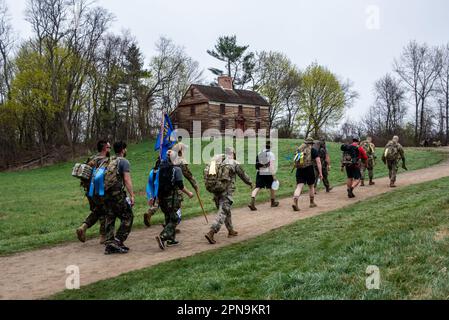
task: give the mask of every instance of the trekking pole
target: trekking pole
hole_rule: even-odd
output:
[[[204,216],[207,224],[209,223],[208,220],[207,215],[205,211],[203,203],[200,197],[199,193],[197,189],[195,189],[195,192],[199,201]]]

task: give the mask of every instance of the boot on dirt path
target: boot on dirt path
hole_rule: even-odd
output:
[[[249,207],[251,211],[257,211],[257,208],[255,206],[255,198],[253,197],[252,196],[250,204],[247,206]]]
[[[299,212],[300,210],[298,204],[298,198],[294,198],[294,205],[293,203],[292,207],[295,212]]]
[[[370,186],[375,185],[375,183],[371,178],[369,184]]]
[[[212,230],[210,230],[209,233],[208,232],[205,236],[207,240],[208,240],[210,244],[216,244],[216,241],[214,239],[215,232]]]
[[[76,230],[77,238],[78,238],[80,242],[84,243],[86,240],[86,230],[88,229],[88,225],[85,223],[84,223]]]
[[[157,242],[159,247],[161,250],[165,250],[165,245],[164,241],[159,237],[161,236],[156,236],[155,238]]]
[[[271,199],[271,206],[272,208],[279,207],[279,202],[274,199]]]
[[[394,182],[391,182],[390,184],[390,188],[396,188],[396,186]]]
[[[228,238],[230,238],[238,236],[238,232],[237,232],[233,230],[232,230],[228,232]]]
[[[310,208],[314,208],[318,207],[316,203],[315,204],[314,199],[312,196],[310,199]]]

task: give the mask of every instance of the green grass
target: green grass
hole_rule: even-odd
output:
[[[323,215],[307,219],[248,241],[215,251],[165,263],[156,266],[92,284],[75,291],[66,291],[56,295],[53,299],[447,299],[449,295],[449,255],[449,196],[447,192],[449,177],[434,182],[411,186]],[[379,266],[381,282],[379,290],[366,290],[366,270],[369,265]]]
[[[71,177],[72,162],[28,171],[0,173],[0,255],[10,254],[21,251],[34,249],[70,241],[77,241],[74,232],[88,214],[88,205],[78,181]],[[137,196],[134,212],[136,217],[134,227],[139,228],[143,226],[142,217],[147,209],[145,194],[145,187],[150,168],[158,154],[152,151],[153,142],[146,142],[130,146],[128,152],[128,157],[131,163],[132,176]],[[294,174],[291,174],[291,165],[290,160],[299,141],[295,140],[279,140],[279,168],[278,177],[281,183],[281,188],[278,194],[282,197],[290,196],[295,186]],[[445,159],[445,155],[437,152],[426,150],[412,149],[406,151],[409,170],[418,169],[433,165]],[[334,164],[330,174],[331,183],[335,185],[344,183],[345,177],[339,170],[340,153],[338,144],[328,144]],[[205,190],[202,177],[204,165],[191,165],[194,176],[198,179],[201,189],[201,194],[208,212],[216,211],[210,196]],[[240,181],[235,196],[235,207],[242,206],[248,202],[249,194],[249,188]],[[197,199],[185,201],[183,207],[184,219],[202,214],[198,209]],[[384,165],[379,161],[376,171],[376,177],[386,176],[387,171]],[[255,170],[254,165],[245,165],[246,169],[254,180]],[[98,225],[89,230],[89,236],[94,238],[98,233]],[[264,192],[258,197],[259,202],[269,200],[268,192]],[[155,218],[155,223],[162,222],[162,215],[158,214]],[[208,143],[203,142],[203,148]],[[382,152],[379,148],[379,157]]]

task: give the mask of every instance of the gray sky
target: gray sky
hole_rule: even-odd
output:
[[[206,69],[213,66],[222,68],[221,63],[206,54],[206,49],[211,49],[219,36],[236,34],[240,44],[249,44],[252,51],[273,50],[284,52],[297,65],[302,69],[314,61],[326,66],[343,78],[350,78],[361,96],[347,116],[356,119],[365,113],[373,101],[373,86],[375,81],[386,73],[391,72],[393,59],[399,56],[403,47],[409,40],[413,39],[433,45],[441,45],[449,42],[449,1],[445,0],[308,0],[224,0],[220,1],[212,0],[97,0],[98,4],[108,9],[117,17],[112,29],[117,32],[127,29],[135,36],[147,58],[154,54],[154,44],[161,35],[168,37],[184,47],[189,55],[199,62],[201,67],[205,69],[204,75],[211,80],[212,76]],[[6,0],[8,4],[15,28],[21,38],[27,38],[31,35],[29,24],[23,20],[26,0]],[[379,19],[376,18],[376,7],[379,13]]]

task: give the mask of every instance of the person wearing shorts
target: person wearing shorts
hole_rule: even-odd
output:
[[[265,149],[258,155],[256,163],[257,174],[256,177],[256,188],[252,192],[250,205],[249,203],[248,207],[253,211],[257,210],[255,203],[257,195],[261,189],[266,189],[270,190],[271,198],[271,207],[273,208],[279,206],[279,202],[276,201],[276,191],[272,189],[273,182],[277,180],[275,173],[275,167],[274,163],[276,159],[274,154],[271,150],[271,145],[270,141],[267,141]]]
[[[342,166],[342,170],[346,167],[347,179],[347,190],[349,198],[354,198],[355,196],[353,192],[359,185],[361,181],[361,175],[360,166],[362,161],[367,166],[368,158],[366,152],[362,146],[360,146],[360,139],[354,136],[352,146],[359,148],[358,149],[358,159],[357,163],[350,165]]]
[[[293,203],[292,207],[294,211],[300,211],[298,204],[299,198],[302,192],[304,185],[309,185],[310,208],[314,208],[318,206],[314,203],[315,191],[315,187],[314,187],[316,178],[315,174],[314,163],[316,163],[317,168],[320,179],[324,178],[323,177],[322,172],[322,166],[318,151],[313,147],[314,141],[312,137],[308,137],[303,144],[298,150],[302,151],[306,154],[311,156],[304,165],[304,167],[298,167],[296,171],[296,180],[297,186],[293,198]]]

